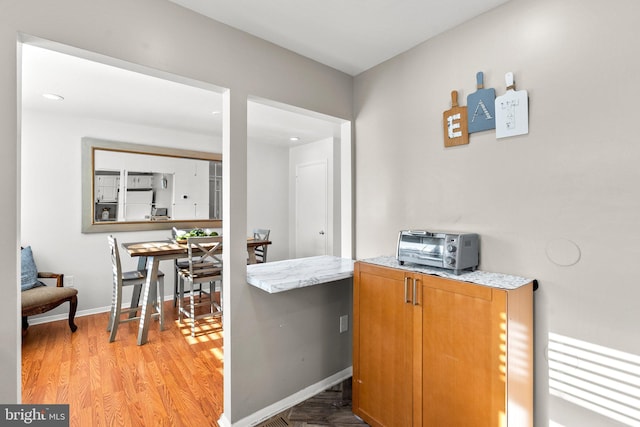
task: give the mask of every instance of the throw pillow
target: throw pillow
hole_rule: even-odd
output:
[[[32,251],[30,246],[21,249],[21,290],[23,291],[39,286],[44,285],[38,281],[38,272],[33,256]]]

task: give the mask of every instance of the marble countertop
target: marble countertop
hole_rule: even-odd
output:
[[[390,256],[365,259],[360,261],[363,262],[415,272],[433,275],[451,279],[473,283],[507,290],[514,289],[525,285],[535,280],[528,278],[499,273],[488,272],[479,270],[462,272],[457,276],[450,271],[445,269],[414,264],[410,263],[400,264],[395,257]],[[536,287],[534,282],[534,289]]]
[[[354,260],[332,256],[317,256],[311,257],[247,265],[247,283],[270,293],[276,293],[304,287],[311,286],[343,279],[353,277]]]

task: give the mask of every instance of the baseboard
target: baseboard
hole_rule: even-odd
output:
[[[34,317],[30,316],[28,320],[29,325],[34,325],[52,322],[62,320],[67,320],[70,314],[66,313],[62,313],[62,314]],[[110,310],[110,306],[105,307],[101,307],[90,309],[77,311],[75,317],[75,318],[107,312]]]
[[[223,413],[217,423],[219,427],[231,427],[231,424],[229,420],[224,413]]]
[[[29,320],[29,325],[34,325],[52,322],[62,320],[68,320],[68,312],[54,315],[48,315],[30,316],[28,322]],[[76,318],[91,315],[109,312],[111,308],[110,306],[103,306],[105,307],[100,307],[77,311],[75,316]],[[173,295],[165,296],[164,302],[168,301],[173,300]],[[123,308],[128,307],[127,303],[123,303]]]
[[[227,416],[223,413],[218,421],[219,427],[247,427],[254,426],[304,401],[329,388],[351,377],[353,371],[351,366],[339,372],[299,391],[246,417],[235,423],[231,424]]]

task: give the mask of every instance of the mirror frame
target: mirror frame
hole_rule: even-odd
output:
[[[82,204],[82,233],[104,233],[118,231],[144,231],[166,229],[173,227],[182,228],[222,228],[222,219],[209,219],[145,221],[95,222],[94,215],[95,181],[94,177],[95,163],[95,154],[96,150],[128,153],[216,161],[221,161],[223,156],[219,153],[214,153],[148,145],[106,140],[87,137],[82,137],[81,164]]]

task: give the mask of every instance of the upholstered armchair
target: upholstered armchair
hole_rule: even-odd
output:
[[[76,331],[77,327],[74,322],[77,306],[77,289],[63,286],[63,274],[43,272],[38,272],[33,257],[30,246],[21,250],[21,289],[22,325],[22,335],[26,334],[29,325],[27,320],[28,316],[44,313],[57,307],[63,303],[68,301],[70,305],[69,310],[68,323],[72,332]],[[38,279],[55,279],[56,286],[47,286]]]

